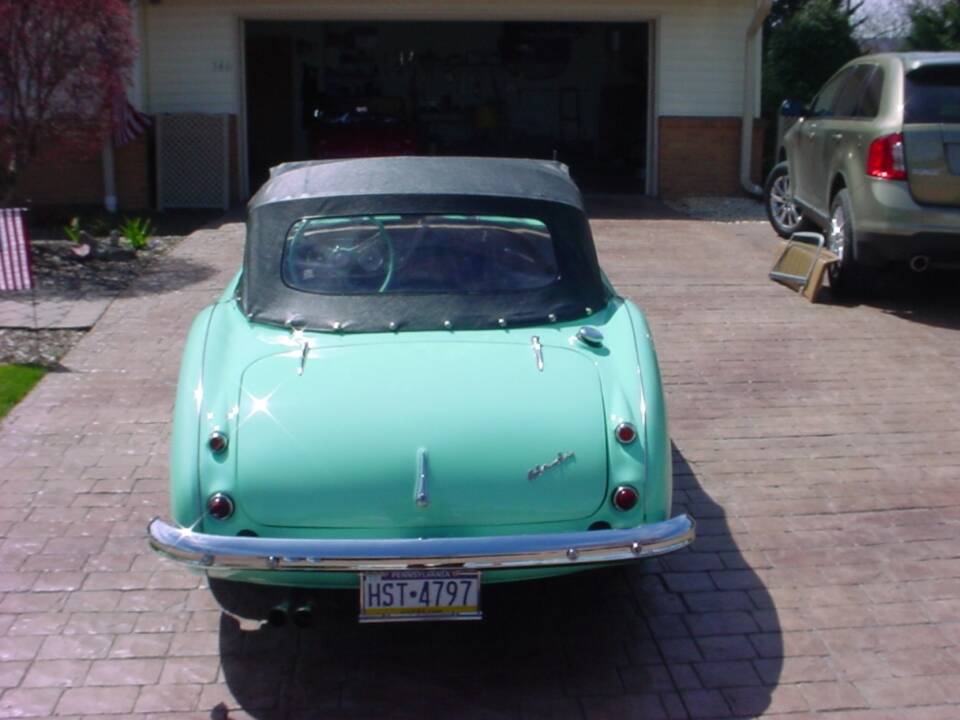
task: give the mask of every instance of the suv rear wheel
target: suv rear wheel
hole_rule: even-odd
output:
[[[782,162],[774,167],[768,177],[764,187],[765,207],[768,218],[776,233],[784,238],[789,238],[792,234],[813,228],[811,223],[804,218],[801,209],[792,199],[791,184],[787,162]]]
[[[849,193],[845,188],[838,191],[831,203],[830,210],[830,224],[824,246],[838,256],[838,262],[830,266],[828,272],[831,286],[838,294],[849,294],[866,288],[867,280],[863,267],[854,259],[854,222]]]

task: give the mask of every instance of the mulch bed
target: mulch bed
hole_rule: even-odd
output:
[[[93,295],[114,294],[126,288],[153,261],[164,254],[182,240],[182,236],[151,237],[148,247],[137,252],[135,257],[128,259],[92,259],[83,261],[76,258],[70,250],[71,243],[64,241],[36,240],[32,242],[32,267],[38,291],[46,290],[80,292]],[[108,241],[101,237],[98,242],[108,246]]]
[[[37,239],[32,242],[32,265],[39,302],[45,296],[55,296],[59,293],[80,294],[96,297],[113,297],[129,287],[150,264],[166,253],[184,238],[180,235],[152,237],[148,246],[129,259],[92,259],[84,261],[77,259],[70,250],[70,242]],[[41,330],[0,328],[0,364],[10,363],[33,364],[56,368],[60,359],[87,331],[83,330]],[[18,301],[30,302],[30,294],[18,294]]]

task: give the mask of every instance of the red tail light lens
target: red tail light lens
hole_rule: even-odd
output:
[[[209,437],[208,444],[210,448],[216,455],[226,451],[228,444],[228,440],[226,435],[218,431],[214,431]]]
[[[875,139],[869,147],[867,163],[867,175],[885,180],[907,180],[903,143],[903,136],[900,132]]]
[[[616,426],[615,431],[615,435],[618,441],[622,444],[628,444],[633,442],[637,436],[636,428],[631,423],[623,422]]]
[[[227,495],[223,493],[215,493],[208,498],[207,505],[207,509],[211,516],[219,520],[223,520],[228,518],[234,513],[234,504],[231,498]]]
[[[625,485],[616,488],[612,496],[612,501],[616,509],[623,511],[630,510],[635,507],[638,501],[639,497],[638,491],[633,487]]]

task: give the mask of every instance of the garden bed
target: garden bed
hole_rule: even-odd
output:
[[[65,238],[63,218],[41,211],[31,218],[31,259],[36,291],[36,303],[74,301],[78,299],[109,301],[131,286],[144,271],[160,257],[166,254],[184,238],[219,214],[204,211],[172,213],[151,216],[158,234],[150,239],[148,245],[127,257],[118,252],[111,258],[80,259],[72,251],[74,244]],[[19,327],[0,327],[0,363],[13,363],[58,368],[60,359],[90,328],[38,329]],[[28,307],[35,300],[31,291],[0,295],[0,302],[14,302]],[[110,253],[111,243],[104,233],[97,233],[97,246]],[[129,248],[122,239],[119,248]]]

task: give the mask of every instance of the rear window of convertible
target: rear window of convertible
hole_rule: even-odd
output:
[[[560,277],[552,238],[547,226],[538,219],[499,216],[406,214],[402,215],[362,215],[346,217],[302,218],[291,227],[286,238],[282,262],[282,277],[285,284],[297,290],[322,294],[421,293],[466,294],[489,294],[540,289],[557,281]]]

